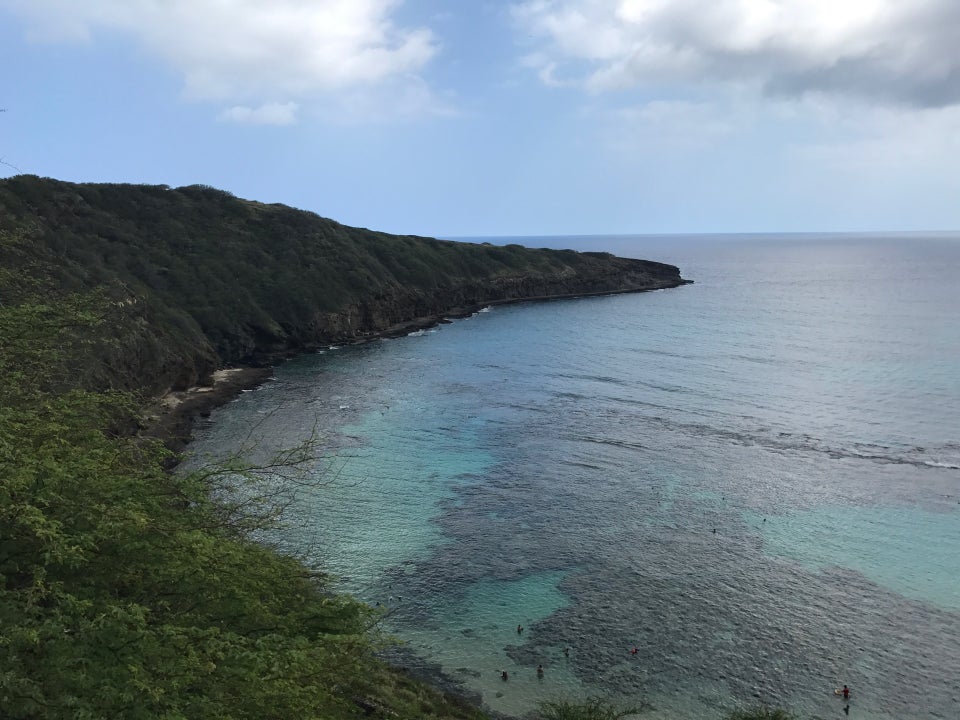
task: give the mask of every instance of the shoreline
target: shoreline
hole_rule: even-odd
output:
[[[380,339],[391,339],[401,337],[418,330],[429,329],[442,324],[448,324],[454,320],[466,318],[480,312],[483,308],[532,302],[543,302],[650,292],[681,287],[686,285],[695,284],[693,280],[681,279],[677,281],[659,283],[652,287],[634,288],[577,293],[521,297],[490,300],[466,306],[450,308],[447,312],[417,317],[359,335],[340,337],[334,337],[323,343],[314,343],[285,351],[274,353],[266,353],[262,356],[264,364],[272,365],[279,360],[284,360],[333,345],[341,346],[358,345]]]
[[[195,421],[199,418],[209,416],[213,410],[225,405],[245,391],[258,387],[273,377],[273,367],[260,367],[239,366],[217,370],[210,375],[209,384],[194,386],[185,390],[169,392],[161,397],[154,398],[143,406],[139,437],[160,442],[176,456],[167,464],[170,470],[179,460],[179,455],[192,440]]]
[[[308,346],[265,355],[261,365],[242,365],[217,369],[207,378],[208,383],[177,391],[171,391],[146,403],[140,423],[139,437],[160,441],[174,454],[166,464],[166,470],[171,471],[179,464],[183,452],[192,440],[196,419],[208,417],[216,409],[229,403],[243,392],[257,388],[273,378],[275,366],[281,362],[332,345],[348,346],[365,344],[376,340],[401,338],[411,333],[473,316],[485,308],[495,306],[654,291],[692,284],[690,280],[649,288],[495,300],[465,307],[454,308],[443,314],[414,318],[362,336],[331,341],[322,345]],[[381,660],[394,672],[426,685],[458,702],[483,712],[491,720],[515,720],[512,716],[503,715],[484,706],[482,697],[443,671],[441,667],[416,656],[400,645],[381,653]]]
[[[681,287],[695,281],[682,279],[678,282],[662,283],[654,287],[583,293],[492,300],[464,307],[455,307],[444,313],[418,317],[358,336],[335,338],[323,343],[315,343],[256,356],[254,363],[221,368],[215,371],[201,384],[182,390],[171,390],[162,396],[152,398],[143,405],[139,433],[141,437],[158,441],[178,457],[192,441],[195,420],[207,417],[216,409],[232,401],[244,391],[255,389],[271,379],[276,366],[282,362],[333,345],[345,346],[365,344],[376,340],[401,338],[415,331],[428,329],[472,316],[486,307],[646,292]],[[170,469],[180,461],[176,456],[169,464]]]
[[[481,694],[471,689],[450,675],[444,672],[440,665],[421,658],[403,645],[397,645],[380,652],[378,656],[390,669],[413,680],[427,685],[445,695],[482,712],[491,720],[519,720],[516,716],[503,714],[484,706]]]

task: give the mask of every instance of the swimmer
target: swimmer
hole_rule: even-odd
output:
[[[506,670],[501,671],[501,678],[504,682],[508,680],[508,674]]]
[[[544,674],[544,670],[542,664],[541,663],[537,668],[537,675],[542,678]]]
[[[569,657],[569,652],[570,648],[569,647],[565,647],[564,650],[564,655],[567,657]]]
[[[634,655],[635,655],[638,653],[638,649],[639,648],[635,647],[631,650],[631,654]]]
[[[517,633],[522,635],[523,629],[522,625],[518,624],[517,629]]]

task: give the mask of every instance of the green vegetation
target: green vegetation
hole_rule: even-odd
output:
[[[382,666],[375,658],[377,617],[368,606],[326,592],[322,575],[249,540],[246,534],[268,517],[212,500],[217,481],[257,483],[259,475],[239,466],[190,475],[164,473],[165,450],[128,432],[137,406],[129,394],[75,388],[76,357],[108,348],[116,338],[110,324],[115,308],[103,293],[62,293],[55,284],[57,268],[33,264],[29,275],[4,267],[0,273],[0,706],[5,718],[226,718],[481,717],[477,711],[460,706]],[[22,238],[3,235],[7,249]],[[298,462],[296,453],[284,456],[287,466]]]
[[[94,357],[84,378],[104,387],[157,391],[194,384],[218,365],[269,361],[274,354],[363,337],[417,317],[434,316],[486,302],[536,296],[657,287],[679,284],[679,272],[672,266],[605,255],[461,243],[350,228],[301,210],[241,200],[212,188],[67,183],[28,175],[0,181],[0,229],[8,238],[0,248],[0,265],[14,270],[47,267],[57,287],[74,292],[100,291],[112,302],[114,334]]]
[[[620,720],[642,712],[646,707],[619,708],[615,705],[601,698],[590,698],[584,701],[579,702],[564,700],[543,703],[540,707],[538,714],[539,720]]]
[[[18,176],[0,184],[0,715],[15,719],[213,719],[482,718],[482,713],[390,669],[378,660],[377,614],[365,605],[329,592],[322,574],[249,539],[271,519],[272,490],[255,469],[236,463],[187,475],[165,472],[171,454],[158,443],[139,438],[137,413],[146,397],[203,381],[218,364],[263,360],[318,343],[364,336],[403,321],[487,302],[550,294],[597,292],[677,284],[680,276],[673,267],[604,255],[456,243],[356,230],[291,208],[246,202],[214,189],[72,184]],[[546,720],[621,718],[625,713],[598,699],[579,705],[552,703],[542,709]],[[282,455],[280,465],[292,469],[311,457],[307,446]],[[240,482],[244,492],[224,494]]]
[[[728,714],[726,720],[795,720],[795,716],[786,710],[770,708],[763,706],[755,708],[737,710]]]
[[[377,659],[376,613],[360,603],[328,592],[321,574],[248,539],[271,518],[257,473],[240,465],[187,475],[164,472],[169,455],[160,445],[138,437],[136,414],[143,398],[202,380],[215,366],[341,337],[355,337],[416,316],[483,299],[504,278],[568,275],[576,255],[468,245],[355,230],[290,208],[246,202],[212,189],[72,184],[21,176],[0,183],[0,573],[0,706],[9,718],[228,718],[477,717],[481,714],[383,666]],[[226,504],[220,488],[243,481],[245,502]],[[288,467],[307,457],[292,451],[281,460]]]

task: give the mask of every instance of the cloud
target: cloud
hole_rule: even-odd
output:
[[[548,76],[555,81],[562,67],[568,80],[596,92],[640,86],[715,84],[754,88],[770,96],[798,97],[813,94],[855,98],[914,107],[941,107],[960,104],[960,3],[953,0],[703,0],[528,0],[513,5],[512,16],[525,32],[537,38],[537,47],[530,57],[539,59],[541,70],[555,66]]]
[[[256,125],[274,125],[281,126],[294,124],[299,106],[295,101],[285,103],[266,103],[254,108],[247,106],[235,106],[225,109],[217,118],[222,121]]]
[[[725,108],[725,113],[717,113],[714,105],[687,101],[655,100],[638,106],[600,111],[598,117],[604,130],[607,144],[617,152],[625,151],[629,157],[634,157],[638,151],[648,151],[679,153],[694,151],[720,143],[743,128],[749,126],[751,119],[744,110],[734,107]]]
[[[901,178],[908,173],[928,179],[945,175],[951,177],[951,185],[959,185],[955,170],[960,154],[960,106],[909,111],[903,108],[868,109],[846,108],[840,114],[834,109],[823,109],[821,121],[832,132],[819,134],[815,141],[789,146],[788,151],[795,160],[819,167],[827,174],[873,181],[877,178]]]
[[[430,29],[399,27],[392,18],[401,0],[146,0],[5,0],[29,20],[33,39],[51,41],[91,41],[100,33],[122,33],[133,37],[149,53],[161,58],[183,75],[186,95],[190,99],[260,107],[250,111],[249,118],[276,116],[279,106],[271,104],[276,97],[288,102],[315,99],[328,100],[344,93],[368,92],[375,95],[380,89],[416,80],[439,49]]]

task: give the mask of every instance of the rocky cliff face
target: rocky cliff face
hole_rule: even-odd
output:
[[[377,337],[396,336],[452,318],[464,316],[489,305],[615,293],[639,292],[676,287],[687,283],[674,265],[604,256],[587,273],[565,270],[555,273],[516,273],[481,281],[466,279],[425,288],[394,285],[388,288],[378,288],[342,304],[336,311],[315,311],[307,323],[270,326],[251,324],[219,348],[208,336],[193,334],[186,340],[175,335],[152,314],[148,319],[137,307],[113,319],[113,326],[120,338],[102,346],[100,361],[109,363],[111,377],[122,380],[120,387],[158,394],[211,384],[212,373],[222,366],[265,367],[297,354],[326,346],[364,342]]]
[[[643,291],[684,285],[677,267],[650,261],[618,258],[608,254],[454,242],[414,236],[397,236],[342,225],[309,212],[239,199],[213,188],[87,184],[77,184],[27,176],[0,180],[0,267],[9,271],[0,277],[0,303],[15,300],[13,277],[32,276],[20,296],[97,298],[104,313],[98,337],[79,343],[87,354],[73,360],[67,374],[83,387],[124,389],[155,395],[209,383],[217,367],[240,365],[266,366],[281,358],[327,344],[361,342],[375,336],[398,334],[493,304],[583,295]]]
[[[317,313],[311,323],[297,336],[266,338],[240,361],[259,363],[268,362],[271,357],[317,346],[363,341],[372,337],[405,333],[413,329],[432,325],[446,318],[460,317],[488,305],[616,293],[639,292],[676,287],[691,282],[681,278],[678,267],[656,262],[607,256],[602,257],[594,272],[580,273],[568,270],[554,274],[530,273],[502,276],[483,282],[469,280],[458,284],[444,284],[428,290],[398,287],[385,292],[374,292],[361,300],[347,304],[336,312]]]
[[[605,256],[597,272],[581,274],[565,271],[550,275],[524,273],[496,278],[488,282],[467,282],[436,287],[430,291],[400,286],[387,292],[375,292],[334,312],[317,313],[312,322],[301,331],[284,335],[260,334],[243,357],[219,359],[223,363],[252,366],[232,376],[232,382],[218,381],[217,365],[208,352],[194,353],[192,357],[184,356],[177,369],[179,373],[166,398],[148,411],[144,428],[145,434],[163,439],[172,450],[180,451],[190,439],[193,419],[228,401],[243,389],[263,382],[269,374],[268,366],[283,358],[318,347],[364,342],[372,338],[399,335],[455,317],[464,316],[487,305],[615,293],[638,292],[675,287],[690,282],[682,279],[677,267],[654,262]],[[197,392],[197,385],[210,387],[209,391]],[[173,407],[163,405],[172,398],[176,401]]]

